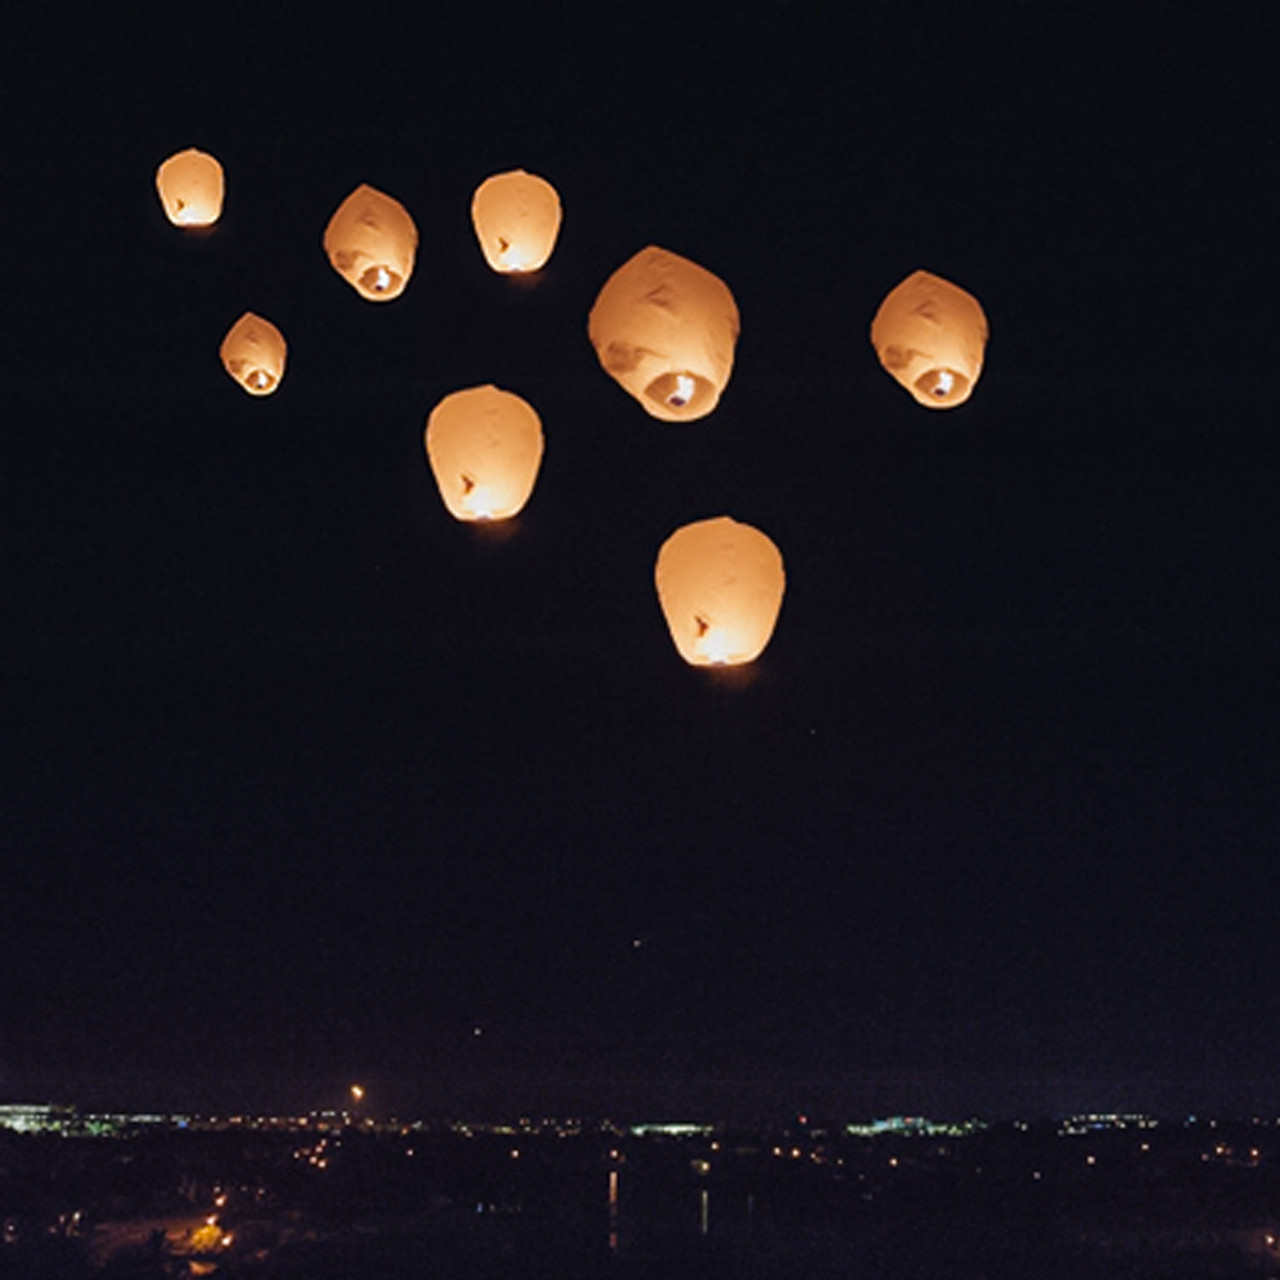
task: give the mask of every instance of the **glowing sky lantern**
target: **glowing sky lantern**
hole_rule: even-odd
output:
[[[730,377],[740,325],[739,312],[730,290],[720,279],[696,263],[653,245],[635,255],[608,279],[589,314],[588,333],[603,368],[653,416],[669,421],[692,421],[713,411]]]
[[[686,662],[698,666],[736,665],[753,661],[766,647],[777,620],[785,588],[785,576],[781,554],[773,542],[760,531],[726,516],[685,525],[672,534],[660,548],[654,573],[658,597],[677,651]]]
[[[458,391],[443,398],[430,413],[425,433],[425,448],[445,506],[454,517],[463,521],[501,520],[517,514],[528,500],[535,483],[543,451],[543,435],[540,420],[533,408],[517,395],[488,385]]]
[[[871,325],[871,340],[883,367],[922,404],[933,408],[951,408],[967,400],[981,371],[988,332],[987,320],[978,301],[958,286],[920,269],[905,279],[885,297]]]
[[[250,395],[263,396],[275,392],[284,374],[286,355],[286,342],[279,329],[269,321],[247,311],[228,331],[220,347],[220,355],[224,368]]]
[[[555,188],[538,176],[517,170],[491,176],[477,188],[472,201],[472,221],[480,246],[489,266],[498,273],[534,272],[544,266],[553,251],[561,222],[561,205]]]
[[[156,187],[166,215],[174,225],[189,228],[207,227],[216,222],[221,214],[224,192],[223,166],[211,155],[192,148],[171,156],[160,165],[156,174]]]
[[[408,211],[397,200],[363,183],[343,201],[330,220],[323,237],[323,245],[332,266],[365,300],[386,301],[398,297],[406,286],[413,269],[418,239],[417,229]]]

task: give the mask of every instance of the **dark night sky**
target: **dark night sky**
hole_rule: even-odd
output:
[[[1114,1107],[1280,1108],[1278,674],[1277,105],[1273,7],[1260,1],[1180,9],[1027,8],[1020,20],[934,18],[927,6],[870,6],[857,18],[608,10],[542,22],[489,6],[362,7],[341,22],[287,21],[267,5],[174,11],[146,25],[47,16],[9,47],[1,524],[5,791],[0,929],[0,1096],[181,1107],[336,1103],[349,1079],[369,1082],[376,1109],[591,1107],[671,1115],[757,1106],[999,1113]],[[649,242],[694,258],[731,285],[744,318],[733,379],[713,417],[682,427],[652,420],[599,370],[584,328],[604,278]],[[773,644],[746,675],[688,669],[670,645],[651,584],[657,546],[682,522],[727,513],[765,529],[786,558],[788,591]],[[509,531],[478,534],[447,517],[422,454],[425,415],[446,392],[488,381],[522,394],[540,411],[548,444],[534,499]],[[877,366],[866,332],[882,294],[919,266],[958,282],[982,300],[993,334],[973,400],[950,413],[921,410]],[[422,235],[414,280],[396,303],[365,305],[326,265],[319,239],[332,208],[361,181],[401,198]],[[470,192],[487,174],[517,166],[546,175],[566,206],[557,254],[537,280],[516,284],[487,271],[468,225]],[[223,222],[201,239],[165,223],[151,181],[160,159],[191,144],[218,154],[229,175]],[[253,401],[218,366],[220,336],[246,308],[274,319],[291,343],[281,391]]]

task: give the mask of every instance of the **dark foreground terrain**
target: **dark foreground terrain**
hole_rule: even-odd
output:
[[[165,1128],[110,1138],[0,1133],[0,1278],[252,1277],[261,1280],[367,1277],[649,1280],[812,1278],[946,1280],[1108,1280],[1280,1276],[1280,1137],[1273,1126],[1254,1124],[1180,1124],[1070,1134],[1053,1125],[996,1127],[963,1136],[857,1136],[796,1126],[768,1134],[718,1132],[676,1137],[625,1133],[599,1125],[573,1131],[331,1127],[324,1131],[233,1126],[181,1132]]]

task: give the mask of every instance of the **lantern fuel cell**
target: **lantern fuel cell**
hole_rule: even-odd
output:
[[[920,269],[906,278],[885,297],[871,325],[871,340],[882,366],[921,404],[933,408],[952,408],[968,399],[981,371],[989,327],[979,302],[960,287]]]
[[[425,433],[425,450],[447,511],[460,521],[502,520],[518,514],[532,493],[543,453],[543,433],[537,412],[522,397],[489,385],[457,391],[443,398],[430,413]]]
[[[639,252],[609,277],[589,314],[588,335],[603,368],[653,416],[666,421],[684,422],[702,418],[714,409],[730,378],[740,323],[739,312],[730,290],[717,276],[689,260],[653,245]]]
[[[221,214],[224,192],[224,176],[221,164],[212,156],[191,147],[166,159],[159,167],[156,174],[156,186],[165,214],[173,225],[189,228],[208,227],[217,221]]]
[[[285,340],[279,329],[269,321],[251,312],[246,312],[228,331],[220,347],[220,356],[227,373],[249,394],[257,396],[269,395],[276,390],[284,374],[287,349]]]
[[[678,653],[687,663],[698,666],[737,665],[754,661],[768,644],[777,620],[785,588],[785,576],[781,554],[775,544],[758,529],[725,516],[689,524],[675,531],[660,548],[655,569],[655,582],[660,604]]]
[[[418,237],[417,229],[408,211],[399,201],[363,183],[345,199],[334,213],[324,233],[323,246],[332,266],[363,298],[373,301],[391,301],[403,292],[413,271]]]
[[[541,177],[517,170],[491,176],[479,186],[473,196],[472,209],[473,227],[487,263],[497,273],[515,273],[537,271],[544,266],[554,249],[561,221],[561,205],[555,188]]]

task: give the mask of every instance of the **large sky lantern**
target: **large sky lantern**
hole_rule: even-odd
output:
[[[425,448],[445,506],[460,521],[495,521],[512,517],[522,509],[533,491],[543,452],[543,436],[539,415],[518,395],[487,385],[458,391],[444,397],[430,413],[425,433]]]
[[[287,348],[283,335],[273,323],[251,312],[247,312],[227,331],[220,348],[220,357],[227,372],[248,393],[255,396],[264,396],[275,392],[284,374]]]
[[[406,286],[413,269],[418,241],[417,228],[405,207],[395,199],[363,183],[349,194],[332,216],[324,233],[323,244],[332,266],[363,298],[373,301],[387,301],[398,297]]]
[[[174,225],[186,228],[201,228],[211,226],[220,218],[224,195],[224,176],[222,166],[215,157],[193,148],[171,155],[157,168],[155,182],[165,214]]]
[[[475,191],[472,204],[472,222],[482,251],[489,266],[498,273],[524,273],[540,270],[550,257],[555,245],[561,222],[561,204],[555,188],[541,177],[519,170],[489,176]]]
[[[603,368],[652,415],[665,421],[684,422],[702,418],[714,409],[730,377],[740,325],[739,312],[730,290],[719,278],[694,262],[652,245],[642,250],[612,274],[601,290],[589,315],[588,334]]]
[[[883,367],[921,404],[933,408],[952,408],[968,399],[981,371],[988,332],[986,317],[978,301],[963,289],[928,272],[919,269],[896,286],[884,299],[871,325],[871,340]]]
[[[688,524],[675,531],[660,548],[655,569],[656,592],[678,653],[686,662],[696,666],[728,666],[753,662],[770,642],[786,586],[782,556],[774,543],[758,529],[724,516]]]

